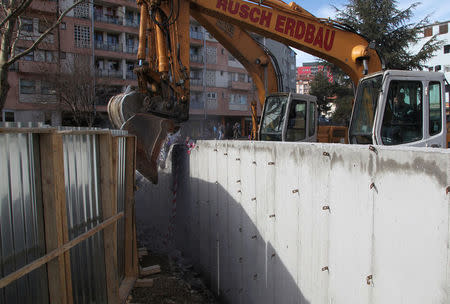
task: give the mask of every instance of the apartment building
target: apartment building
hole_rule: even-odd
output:
[[[89,56],[95,70],[96,95],[95,110],[106,117],[106,105],[111,96],[121,92],[129,85],[137,86],[136,76],[133,72],[138,43],[139,10],[134,0],[106,0],[78,6],[67,15],[57,31],[48,37],[38,50],[22,58],[9,74],[10,89],[2,117],[5,121],[43,121],[56,126],[65,122],[64,117],[71,114],[57,101],[57,97],[47,81],[49,73],[56,73],[58,69],[67,65],[77,64],[77,55]],[[251,128],[251,115],[250,102],[257,99],[256,89],[243,66],[201,26],[193,19],[190,30],[191,92],[190,121],[187,125],[189,134],[196,138],[212,136],[213,125],[221,123],[227,127],[228,135],[232,133],[231,126],[236,122],[240,122],[244,137]],[[295,91],[295,52],[286,46],[276,42],[259,36],[254,37],[273,52],[274,58],[278,58],[277,65],[283,77],[284,91]],[[24,29],[36,37],[45,29],[42,20],[54,15],[58,4],[63,8],[71,4],[70,0],[62,0],[58,2],[34,0],[32,9],[24,20]],[[29,45],[30,41],[21,40],[18,45],[19,50]]]
[[[438,50],[435,54],[435,56],[428,60],[425,64],[430,71],[439,71],[445,74],[446,79],[450,84],[450,37],[449,28],[450,20],[443,22],[437,22],[433,24],[428,25],[423,28],[423,35],[416,45],[411,47],[413,52],[417,52],[431,37],[436,36],[438,40],[443,42],[442,48]],[[450,85],[448,83],[446,86],[446,96],[447,108],[449,108]]]
[[[191,40],[190,45],[191,91],[190,120],[187,125],[189,135],[195,138],[212,138],[214,125],[224,124],[226,137],[231,137],[232,127],[237,121],[241,124],[242,136],[247,136],[251,129],[251,110],[250,105],[253,100],[258,101],[256,89],[250,77],[243,66],[216,40],[199,24],[195,20],[191,20],[190,31]],[[295,92],[295,52],[289,47],[274,41],[254,34],[254,38],[269,49],[277,60],[277,64],[283,79],[284,90]],[[260,110],[258,105],[258,114]]]
[[[297,67],[296,88],[296,92],[300,94],[309,94],[310,86],[311,81],[314,79],[315,75],[319,72],[324,72],[325,69],[330,83],[333,83],[334,79],[333,75],[330,69],[324,68],[326,67],[318,62],[305,62],[301,67]]]
[[[136,75],[133,73],[138,43],[139,12],[135,0],[107,0],[81,4],[68,13],[59,27],[41,43],[38,49],[19,60],[11,69],[9,76],[10,89],[2,115],[2,120],[19,122],[32,121],[44,122],[54,125],[62,125],[65,116],[71,117],[70,110],[59,103],[57,97],[48,80],[49,73],[54,74],[59,70],[81,63],[75,59],[81,54],[91,58],[90,64],[94,66],[96,91],[95,111],[106,117],[106,106],[110,96],[121,92],[128,85],[137,85]],[[54,20],[56,11],[58,6],[63,9],[74,3],[70,0],[54,1],[46,1],[34,0],[30,8],[22,20],[21,38],[18,42],[17,49],[19,51],[29,46],[32,41],[48,28],[47,20]]]

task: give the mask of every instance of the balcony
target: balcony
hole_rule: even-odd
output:
[[[241,90],[248,91],[252,89],[252,83],[248,82],[234,81],[229,81],[228,86],[229,88],[237,90]]]
[[[190,55],[190,61],[193,63],[198,63],[202,64],[204,63],[203,56],[199,55]]]
[[[208,100],[207,103],[207,110],[217,110],[218,108],[218,101],[216,100]]]
[[[137,75],[132,71],[127,71],[126,75],[126,79],[129,80],[137,80]]]
[[[248,105],[246,104],[239,104],[229,103],[229,110],[236,111],[247,111],[248,109]]]
[[[193,86],[203,86],[203,79],[190,79],[190,85]]]
[[[123,49],[122,44],[118,43],[105,43],[98,41],[96,41],[95,44],[95,49],[103,50],[107,51],[116,52],[123,52]]]
[[[139,26],[139,20],[137,20],[125,19],[125,26],[133,27],[138,28]]]
[[[204,104],[203,100],[197,99],[192,99],[191,97],[190,104],[190,108],[194,110],[204,109]]]
[[[19,69],[19,62],[16,61],[16,62],[9,66],[8,70],[11,71],[15,71],[16,73]]]
[[[112,24],[123,25],[123,18],[115,16],[103,15],[98,14],[94,14],[94,20],[99,22],[108,23]]]
[[[204,38],[204,36],[202,32],[198,32],[190,31],[190,38],[192,39],[203,40]]]
[[[137,53],[138,49],[138,45],[127,45],[125,51],[126,53],[135,54]]]
[[[111,70],[97,69],[96,73],[97,77],[104,78],[123,79],[123,74],[121,70]]]
[[[75,40],[75,46],[78,48],[90,48],[91,46],[90,41],[82,40]]]

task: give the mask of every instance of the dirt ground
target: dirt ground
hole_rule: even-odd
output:
[[[143,267],[155,265],[160,265],[161,269],[161,273],[145,277],[146,278],[152,278],[154,283],[152,287],[145,287],[134,288],[131,293],[128,303],[151,304],[214,304],[219,303],[203,283],[200,277],[192,269],[189,265],[185,265],[174,259],[164,255],[153,254],[149,252],[149,255],[142,258],[139,264]]]

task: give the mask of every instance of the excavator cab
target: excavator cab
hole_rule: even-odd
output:
[[[444,75],[440,73],[415,71],[388,70],[383,72],[373,74],[361,79],[357,90],[349,132],[350,143],[357,144],[400,145],[427,147],[446,147],[445,109],[443,99],[445,95]]]
[[[259,136],[259,140],[266,141],[317,142],[317,100],[314,96],[291,93],[276,93],[266,96],[260,125]]]

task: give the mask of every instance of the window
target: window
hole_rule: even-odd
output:
[[[422,83],[418,81],[392,81],[390,84],[385,108],[381,130],[381,135],[383,144],[388,145],[395,145],[413,142],[422,139]]]
[[[208,100],[216,100],[217,98],[217,94],[214,92],[208,92],[207,95]]]
[[[98,44],[102,44],[103,42],[103,33],[101,32],[96,32],[98,31],[94,32],[94,38],[96,45]]]
[[[20,93],[23,94],[35,94],[36,89],[35,82],[34,80],[28,80],[20,79]]]
[[[48,29],[50,28],[50,23],[49,25],[48,21],[43,20],[39,20],[39,25],[38,27],[39,33],[43,33]]]
[[[306,138],[306,102],[297,100],[293,100],[290,107],[288,121],[287,125],[286,138],[287,141],[298,141],[302,140]]]
[[[372,144],[372,131],[375,111],[381,87],[382,76],[380,75],[362,81],[358,88],[356,95],[351,127],[350,131],[350,135],[352,143],[365,144]]]
[[[41,62],[45,61],[45,51],[41,50],[36,50],[35,53],[35,61]]]
[[[119,39],[118,35],[112,34],[107,34],[107,38],[108,44],[115,45],[117,45],[119,40]]]
[[[55,94],[55,90],[53,89],[49,83],[43,81],[42,83],[41,81],[41,94],[46,95],[53,95]]]
[[[46,49],[45,54],[45,61],[48,62],[55,62],[55,57],[53,53],[53,51],[47,51]]]
[[[216,64],[217,62],[217,48],[213,47],[207,47],[206,50],[206,62],[210,64]]]
[[[88,19],[89,17],[90,4],[87,2],[83,3],[81,3],[74,7],[73,9],[73,13],[75,18],[79,18]],[[77,0],[73,0],[74,4],[76,1]]]
[[[2,114],[4,114],[4,121],[7,122],[14,122],[15,120],[14,114],[16,113],[12,112],[6,111]]]
[[[439,26],[439,34],[444,34],[448,33],[448,23],[444,24],[443,24]]]
[[[60,59],[66,59],[66,52],[61,52],[60,55]]]
[[[432,136],[440,133],[442,124],[441,107],[441,86],[439,82],[431,82],[429,85],[429,135]]]
[[[433,31],[432,27],[428,27],[424,29],[424,37],[428,37],[433,35]]]
[[[309,105],[309,136],[313,136],[315,134],[315,130],[316,124],[315,125],[316,115],[316,104],[312,102],[310,102]]]
[[[78,47],[84,48],[88,48],[90,45],[90,28],[86,26],[75,25],[74,28],[74,35],[75,45]]]
[[[22,21],[21,27],[21,31],[28,32],[33,32],[33,19],[29,18],[21,18],[21,23]]]
[[[66,23],[65,22],[61,22],[60,25],[60,29],[62,30],[66,30]]]
[[[230,104],[234,104],[245,105],[247,104],[247,96],[238,94],[230,94]]]
[[[450,45],[445,45],[444,48],[444,54],[446,54],[450,53]]]
[[[31,52],[21,58],[22,60],[29,61],[34,61],[34,52]],[[23,48],[18,48],[20,47],[16,48],[16,54],[19,54],[25,51],[27,49]]]
[[[282,140],[282,132],[284,120],[287,101],[288,100],[287,96],[271,96],[267,98],[264,107],[264,114],[262,117],[260,137],[261,137],[261,140]]]

